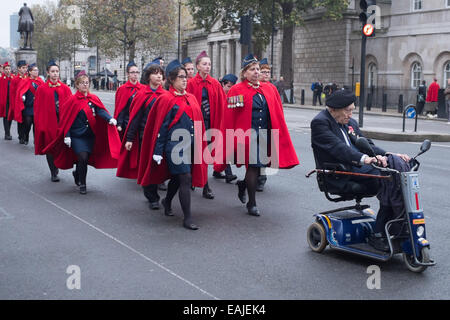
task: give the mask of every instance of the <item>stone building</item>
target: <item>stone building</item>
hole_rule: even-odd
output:
[[[415,103],[417,88],[421,81],[425,80],[428,86],[435,76],[442,87],[450,77],[450,50],[448,46],[450,39],[450,0],[377,0],[381,15],[380,29],[376,30],[375,37],[368,39],[366,53],[366,85],[374,96],[374,104],[380,104],[382,93],[388,93],[388,106],[396,105],[400,93],[404,95],[404,103]],[[301,91],[305,90],[306,104],[312,101],[311,83],[319,79],[324,83],[335,82],[341,87],[345,85],[351,87],[360,78],[361,44],[361,23],[359,19],[359,1],[352,0],[342,19],[336,21],[324,20],[324,11],[318,10],[306,15],[304,25],[295,28],[293,39],[293,50],[294,90],[296,101],[300,101]],[[200,52],[207,49],[212,60],[213,76],[218,78],[229,72],[238,73],[240,60],[247,53],[245,46],[239,45],[239,33],[224,34],[219,31],[220,21],[217,21],[210,33],[192,29],[185,32],[183,39],[183,56],[190,56],[194,58]],[[274,74],[277,79],[280,75],[281,47],[281,35],[279,31],[274,38]],[[268,47],[260,56],[270,58],[270,51]]]

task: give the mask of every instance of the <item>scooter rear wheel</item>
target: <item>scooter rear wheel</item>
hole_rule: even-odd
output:
[[[420,273],[426,270],[428,266],[424,266],[418,265],[414,262],[414,256],[403,253],[403,258],[404,262],[410,271],[418,273]],[[424,262],[425,263],[430,262],[430,256],[429,251],[430,251],[429,247],[423,247],[421,250],[421,257],[420,262]]]
[[[315,252],[320,253],[324,250],[328,243],[324,226],[319,222],[314,222],[314,223],[310,225],[307,231],[307,241],[311,249]]]

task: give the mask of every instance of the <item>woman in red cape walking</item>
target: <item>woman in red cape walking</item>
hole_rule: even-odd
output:
[[[183,227],[194,231],[199,228],[193,223],[191,215],[191,186],[202,187],[207,183],[207,166],[203,159],[203,151],[207,146],[202,138],[205,131],[202,112],[195,97],[185,91],[187,83],[187,72],[177,59],[166,66],[166,84],[169,88],[169,92],[162,95],[156,100],[150,112],[144,134],[141,152],[138,177],[138,183],[143,186],[161,183],[170,178],[166,198],[162,200],[166,216],[173,216],[171,206],[172,200],[178,190],[180,202],[184,214]],[[179,137],[175,142],[174,136]]]
[[[44,82],[39,76],[39,70],[36,64],[33,64],[28,67],[28,78],[20,82],[17,88],[15,107],[16,108],[15,115],[17,121],[22,123],[22,130],[21,134],[23,142],[23,144],[28,145],[29,139],[29,134],[34,121],[34,109],[35,97],[38,87],[44,84]]]
[[[43,150],[56,138],[61,107],[72,95],[71,89],[59,80],[59,67],[52,59],[47,66],[47,80],[43,85],[39,87],[36,93],[34,105],[34,137],[35,155],[46,155],[47,162],[51,173],[51,181],[55,182],[59,182],[58,173],[58,168],[55,166],[53,156],[50,154],[45,154]]]
[[[11,98],[12,100],[11,91],[11,87],[12,81],[15,76],[11,72],[11,66],[7,61],[3,66],[3,72],[0,79],[0,118],[3,118],[3,123],[5,135],[4,138],[6,140],[12,140],[12,135],[11,137],[10,129],[12,121],[9,121],[8,118],[9,110],[11,106]]]
[[[164,72],[160,64],[152,63],[145,69],[142,81],[146,83],[141,90],[136,95],[131,106],[131,112],[128,127],[126,128],[122,142],[118,164],[117,176],[132,179],[137,179],[139,164],[140,152],[145,128],[150,110],[158,97],[167,92],[162,88],[163,76]],[[159,204],[158,185],[151,184],[147,186],[143,186],[144,195],[148,200],[150,204],[150,208],[154,210],[159,209]]]
[[[130,107],[132,104],[133,99],[137,96],[138,92],[146,86],[139,83],[139,70],[133,60],[127,66],[128,81],[124,85],[120,86],[116,93],[115,98],[115,105],[114,118],[117,119],[117,129],[122,140],[123,138],[124,132],[128,125],[130,114]]]
[[[223,169],[230,160],[238,166],[245,164],[246,170],[245,180],[238,181],[238,197],[242,203],[246,202],[245,190],[247,189],[248,195],[247,210],[250,215],[259,217],[260,213],[256,205],[256,195],[257,179],[261,168],[267,167],[283,169],[291,168],[299,164],[298,159],[289,134],[282,108],[277,95],[271,87],[258,81],[260,73],[258,60],[251,54],[244,59],[240,76],[241,82],[233,86],[228,93],[227,102],[224,118],[223,134],[226,148],[224,154]],[[229,140],[227,136],[229,129],[234,134]]]
[[[220,130],[224,109],[226,105],[226,96],[220,83],[209,75],[211,68],[211,60],[203,50],[196,59],[196,67],[198,71],[195,77],[191,78],[188,82],[187,91],[195,96],[201,108],[204,120],[206,130],[213,129]],[[213,199],[214,195],[207,182],[203,190],[203,197],[209,199]],[[218,172],[214,175],[220,178],[226,178]]]
[[[75,163],[77,168],[73,173],[75,184],[79,186],[80,194],[86,194],[86,180],[88,165],[98,168],[116,168],[120,147],[120,140],[116,127],[117,121],[109,113],[98,97],[89,93],[90,78],[82,71],[77,77],[75,81],[77,92],[71,97],[66,102],[62,107],[58,129],[56,138],[44,149],[44,153],[51,153],[54,157],[56,167],[62,169],[71,169]]]
[[[22,110],[23,103],[22,96],[18,96],[18,89],[22,88],[28,84],[28,65],[25,60],[21,60],[17,62],[18,73],[11,82],[10,93],[10,106],[8,116],[8,121],[17,121],[17,127],[19,139],[19,143],[24,145],[25,141],[23,135]]]

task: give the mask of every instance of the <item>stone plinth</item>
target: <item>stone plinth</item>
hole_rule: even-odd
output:
[[[25,60],[28,65],[29,63],[29,65],[37,62],[37,51],[31,50],[26,50],[20,49],[16,51],[15,52],[15,59],[16,63],[21,60]]]

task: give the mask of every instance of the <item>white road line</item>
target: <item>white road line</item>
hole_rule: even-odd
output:
[[[52,201],[41,195],[23,186],[16,184],[20,187],[24,189],[62,211],[66,214],[72,217],[100,233],[109,238],[115,242],[131,251],[149,262],[150,262],[182,281],[206,295],[216,300],[220,300],[220,299],[186,279],[176,273],[168,268],[164,266],[152,259],[130,246],[106,232],[85,220],[79,217],[68,210],[60,206]]]

